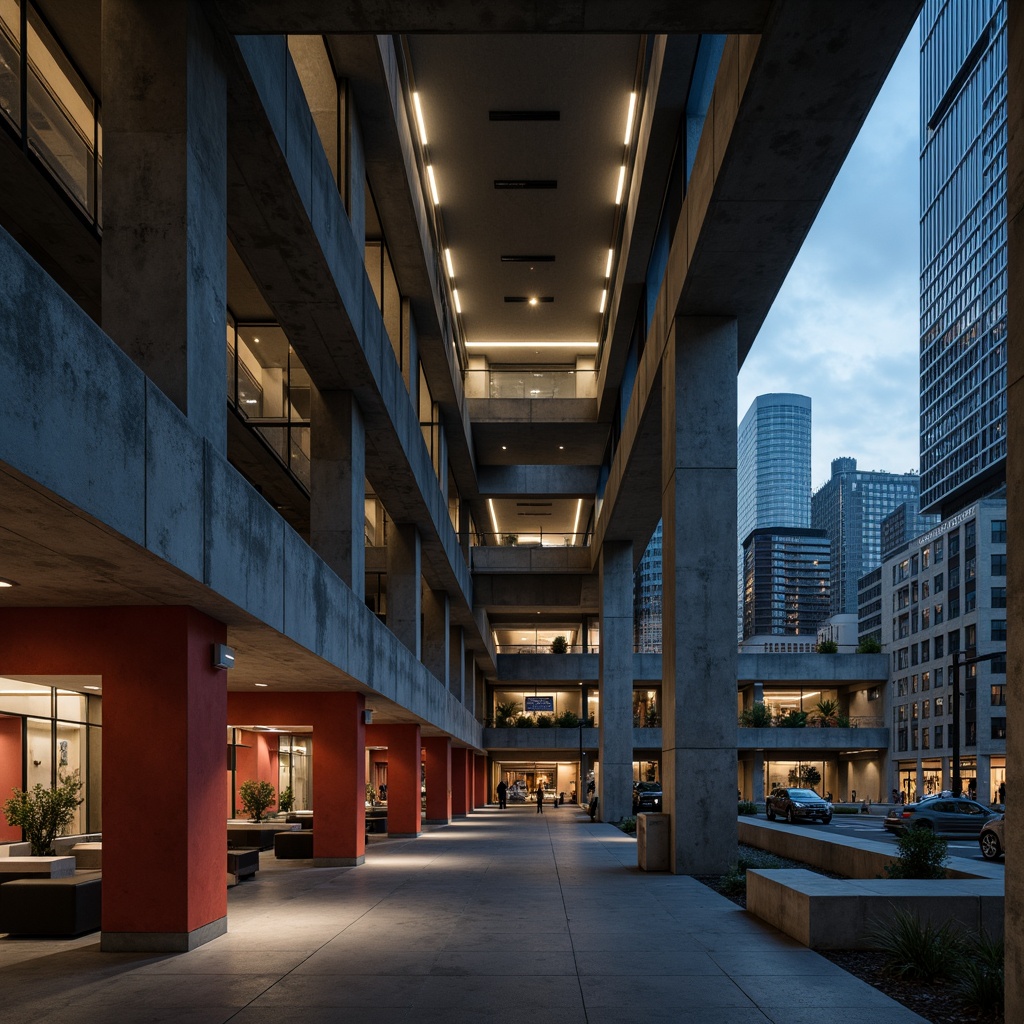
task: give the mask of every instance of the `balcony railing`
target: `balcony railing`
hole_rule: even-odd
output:
[[[470,398],[511,399],[560,399],[597,398],[596,372],[592,370],[573,370],[531,369],[527,368],[521,370],[470,369],[465,372],[465,394]]]
[[[472,545],[480,547],[492,546],[514,547],[590,547],[592,533],[556,531],[545,531],[541,529],[532,532],[509,533],[479,532],[472,535]]]
[[[549,643],[539,643],[535,644],[496,645],[496,654],[550,654],[554,653],[567,654],[596,654],[600,652],[600,644],[576,645],[567,645],[564,650],[552,651]]]
[[[857,716],[851,717],[839,716],[837,722],[826,723],[820,718],[816,718],[808,715],[807,721],[803,725],[787,722],[782,722],[777,719],[768,722],[753,724],[744,720],[743,716],[739,716],[737,721],[739,726],[745,728],[795,728],[818,729],[857,728],[882,728],[885,724],[884,718],[875,716]]]

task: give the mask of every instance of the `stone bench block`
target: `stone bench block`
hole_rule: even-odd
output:
[[[56,936],[73,936],[97,930],[101,927],[101,876],[99,872],[81,872],[70,877],[54,878],[24,878],[0,884],[0,932],[21,935]]]
[[[30,856],[10,856],[0,860],[0,884],[9,881],[28,878],[65,878],[75,876],[76,862],[73,856],[36,857]]]
[[[255,875],[259,869],[259,858],[260,850],[256,848],[236,848],[227,850],[227,873],[233,877],[233,885]]]
[[[898,909],[913,914],[924,922],[939,925],[951,920],[969,933],[1003,934],[1003,883],[987,879],[907,880],[885,879],[833,879],[805,869],[750,869],[747,873],[747,910],[812,949],[877,949],[873,933],[890,928]]]
[[[294,831],[278,832],[274,837],[273,846],[276,859],[313,859],[314,834],[312,830],[303,829]]]

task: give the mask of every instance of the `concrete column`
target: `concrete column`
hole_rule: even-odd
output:
[[[452,819],[452,754],[450,737],[427,737],[422,740],[423,746],[426,780],[426,820],[428,824],[449,824]]]
[[[754,751],[752,782],[752,801],[762,809],[765,801],[764,766],[764,755],[763,751]]]
[[[987,804],[992,801],[992,789],[990,779],[990,766],[991,760],[990,755],[983,755],[979,753],[976,759],[977,763],[976,774],[976,798],[982,803]]]
[[[424,587],[422,600],[423,620],[422,659],[424,665],[447,689],[449,681],[449,623],[450,605],[447,593]]]
[[[388,770],[387,774],[388,836],[415,837],[422,832],[421,790],[422,746],[419,725],[366,725],[366,744],[387,747]]]
[[[339,176],[346,174],[344,192],[351,225],[359,250],[363,250],[366,241],[365,226],[365,201],[366,187],[365,154],[356,105],[352,97],[352,90],[346,81],[344,90],[345,104],[345,121],[343,127],[345,138],[346,168],[339,168]]]
[[[418,659],[421,655],[421,551],[420,538],[415,525],[391,523],[387,546],[387,611],[386,622],[389,629]]]
[[[464,644],[465,635],[462,626],[451,626],[449,632],[449,663],[448,680],[450,693],[459,701],[463,701],[464,683],[464,674],[466,662],[466,654]]]
[[[598,792],[600,818],[605,821],[618,821],[632,814],[633,750],[632,696],[633,686],[633,547],[630,541],[608,541],[603,545],[599,558],[601,637],[599,658],[600,725],[598,758],[602,767]]]
[[[225,800],[226,672],[212,668],[211,645],[227,641],[226,626],[188,607],[58,609],[16,608],[0,610],[0,673],[51,675],[95,674],[103,677],[103,832],[105,877],[115,880],[103,895],[101,949],[115,951],[184,952],[225,933],[227,926],[224,878]],[[148,841],[160,848],[160,857],[140,856],[139,811],[153,806],[161,809],[147,824]]]
[[[310,538],[312,547],[362,601],[365,596],[365,429],[361,414],[351,392],[343,391],[318,392],[315,386],[312,390],[310,439],[311,447]]]
[[[191,425],[221,452],[226,452],[225,326],[226,322],[226,82],[223,56],[199,0],[167,0],[159,5],[140,0],[103,0],[101,16],[104,174],[103,187],[102,327],[186,415]]]
[[[677,318],[662,367],[663,664],[663,779],[666,810],[671,814],[670,863],[674,873],[723,873],[736,858],[737,826],[730,791],[723,794],[723,782],[734,777],[736,756],[736,678],[735,605],[737,328],[734,319],[710,318]]]
[[[471,546],[470,519],[471,520],[469,503],[463,499],[459,500],[458,533],[459,545],[467,562],[470,560]]]
[[[466,748],[454,748],[451,753],[452,761],[452,813],[454,818],[466,818],[471,807],[471,779],[470,758],[473,753]]]
[[[473,805],[474,809],[486,807],[489,797],[489,788],[487,778],[487,755],[473,754]]]

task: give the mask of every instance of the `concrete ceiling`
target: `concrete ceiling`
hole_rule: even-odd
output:
[[[595,354],[601,330],[600,300],[618,211],[614,198],[625,149],[624,138],[630,94],[634,87],[641,39],[636,36],[416,36],[407,41],[427,134],[427,154],[437,182],[446,241],[452,255],[466,341],[472,355],[483,350],[493,362],[574,363],[577,353]],[[548,182],[556,187],[498,188],[496,182]],[[530,120],[493,120],[497,117],[523,116],[525,111]],[[509,257],[545,257],[513,263]],[[536,305],[507,299],[539,299]],[[500,347],[511,342],[526,348]]]

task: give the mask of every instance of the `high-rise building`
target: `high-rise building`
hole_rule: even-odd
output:
[[[880,530],[881,560],[884,561],[908,545],[910,541],[938,525],[941,517],[934,515],[925,515],[920,513],[915,502],[903,502],[882,519]]]
[[[745,540],[756,529],[774,527],[805,529],[811,526],[810,502],[811,486],[811,398],[796,394],[775,393],[756,396],[739,425],[737,435],[737,575],[739,634],[743,633],[744,579],[743,546]]]
[[[744,545],[744,595],[743,638],[745,650],[748,641],[771,641],[800,639],[812,650],[819,624],[828,617],[829,603],[830,561],[829,541],[825,531],[775,527],[755,530],[746,539]]]
[[[659,653],[662,649],[662,524],[660,520],[634,574],[634,599],[633,603],[634,651],[641,653]]]
[[[921,225],[920,460],[922,509],[948,516],[1005,480],[1007,352],[1006,169],[1007,123],[1007,6],[1005,0],[927,0],[921,18]]]
[[[831,549],[830,615],[858,612],[858,584],[862,575],[881,562],[881,522],[887,515],[905,501],[917,505],[919,477],[914,473],[897,474],[880,471],[858,471],[855,458],[837,458],[831,462],[831,479],[814,493],[811,500],[811,521],[814,529],[824,530],[829,537]]]

